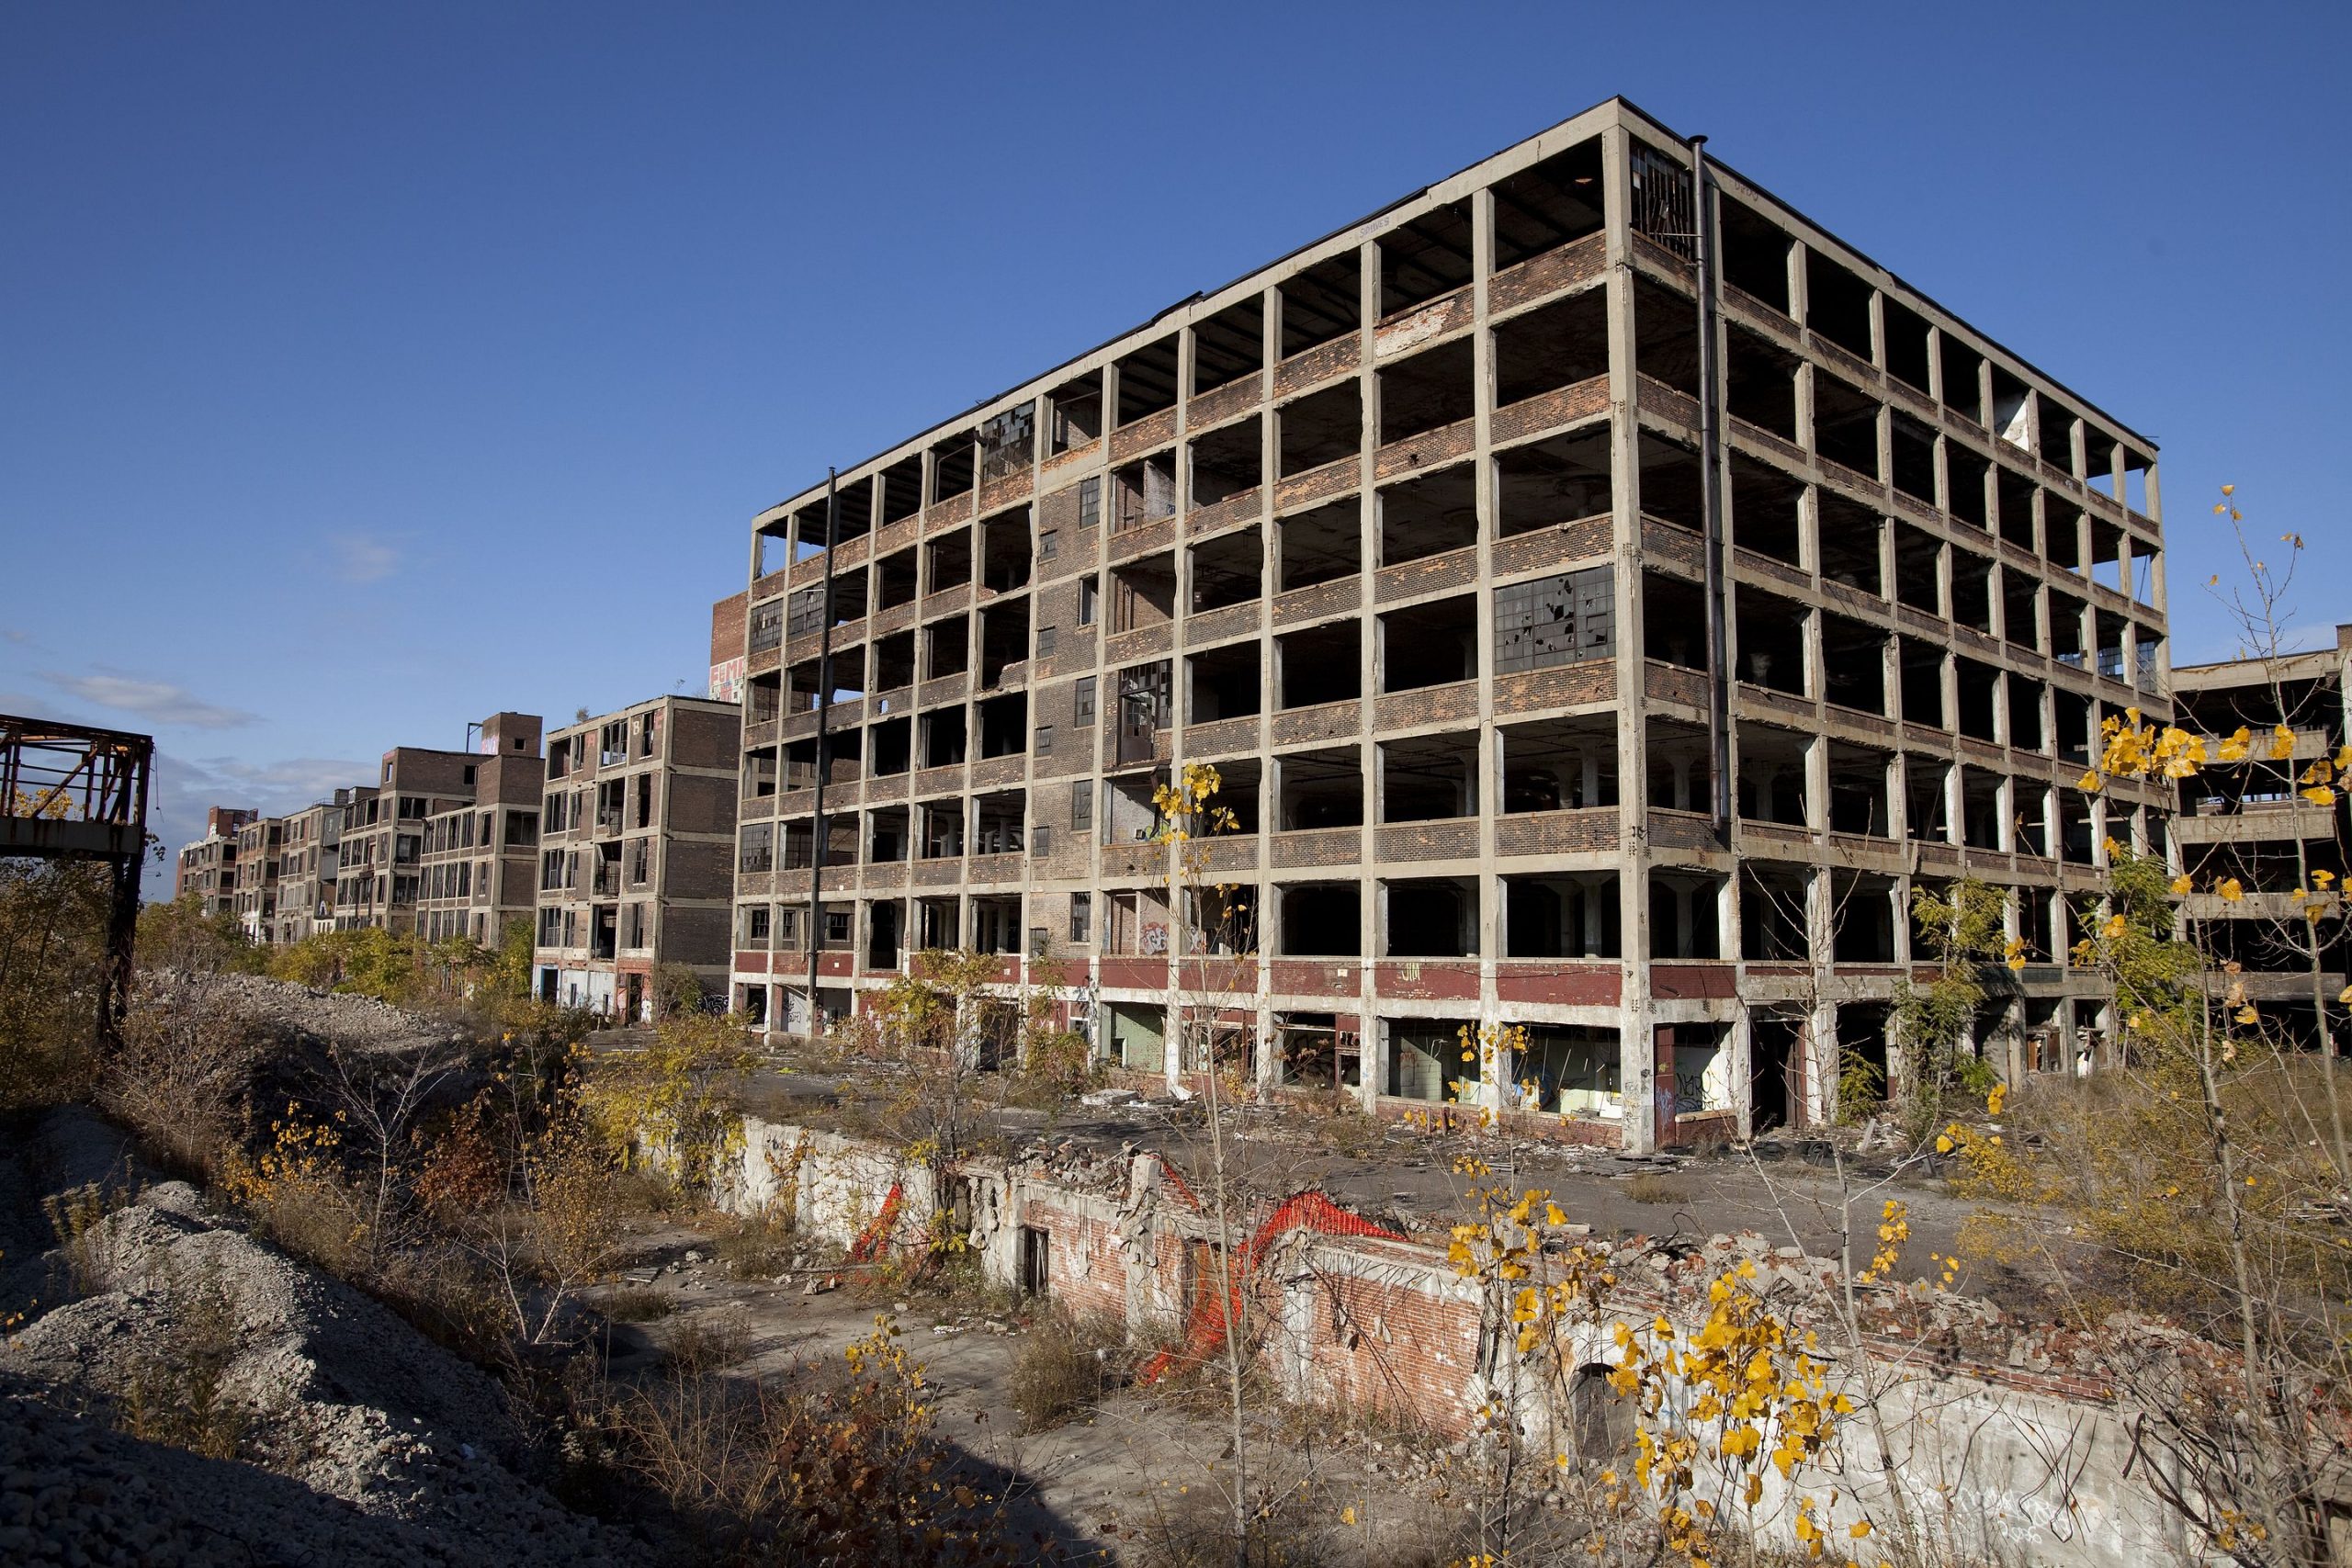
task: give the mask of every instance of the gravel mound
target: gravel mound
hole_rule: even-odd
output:
[[[218,1214],[185,1182],[153,1185],[86,1232],[73,1258],[60,1248],[44,1258],[52,1299],[75,1273],[94,1292],[43,1312],[0,1345],[0,1562],[35,1561],[77,1544],[96,1562],[474,1562],[571,1567],[642,1562],[649,1553],[632,1539],[564,1509],[515,1469],[519,1455],[499,1389],[487,1375],[436,1346],[377,1301],[261,1244]],[[141,1402],[171,1417],[186,1409],[215,1410],[244,1463],[211,1461],[114,1431]],[[44,1126],[24,1157],[1,1161],[0,1197],[50,1190],[48,1149],[79,1151],[61,1173],[76,1174],[102,1153],[86,1128]],[[288,1534],[248,1528],[248,1518],[281,1518]],[[356,1530],[375,1544],[346,1557],[345,1538]]]
[[[164,971],[145,977],[141,1001],[164,1006],[204,1006],[232,1011],[277,1034],[295,1041],[327,1042],[367,1050],[393,1051],[460,1043],[464,1035],[441,1021],[361,996],[334,992],[257,976],[231,973],[198,975]]]

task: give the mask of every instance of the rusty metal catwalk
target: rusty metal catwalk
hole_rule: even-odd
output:
[[[152,737],[0,714],[0,855],[104,861],[110,868],[111,890],[105,965],[97,1023],[102,1036],[111,1039],[119,1026],[128,992],[141,869],[147,851],[146,818],[153,748]]]

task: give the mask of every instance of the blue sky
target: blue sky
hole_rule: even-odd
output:
[[[2232,564],[2205,505],[2230,480],[2265,537],[2296,528],[2312,545],[2293,610],[2310,626],[2352,618],[2339,490],[2347,412],[2346,7],[1386,6],[8,6],[0,17],[0,705],[155,731],[161,830],[176,841],[211,800],[285,808],[368,774],[390,744],[459,745],[466,722],[503,707],[565,716],[704,683],[708,602],[742,585],[752,513],[846,463],[1614,93],[1627,96],[2163,446],[2177,660],[2227,654],[2229,632],[2195,587]]]

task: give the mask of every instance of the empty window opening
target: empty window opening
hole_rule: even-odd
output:
[[[1235,303],[1193,327],[1193,395],[1197,396],[1259,372],[1263,363],[1264,295],[1257,295]]]
[[[1758,212],[1724,194],[1719,203],[1720,263],[1724,282],[1783,315],[1789,315],[1789,262],[1792,239],[1788,232]]]
[[[1156,454],[1119,468],[1114,475],[1114,514],[1112,529],[1115,533],[1174,515],[1175,507],[1174,457],[1171,451]]]
[[[1731,482],[1735,537],[1738,546],[1798,567],[1803,565],[1802,551],[1804,484],[1780,470],[1735,452],[1731,457]]]
[[[1944,708],[1943,674],[1946,654],[1943,647],[1906,636],[1896,638],[1902,720],[1940,730],[1949,727],[1949,719]]]
[[[1476,679],[1477,608],[1475,595],[1467,594],[1413,605],[1380,615],[1382,691],[1396,692]]]
[[[1025,844],[1025,796],[1023,791],[1014,790],[980,795],[973,800],[973,853],[982,855],[1021,852]]]
[[[1178,342],[1172,334],[1123,356],[1115,362],[1116,412],[1115,426],[1124,426],[1174,406],[1177,394]]]
[[[1801,828],[1809,827],[1807,762],[1811,741],[1808,737],[1773,727],[1744,723],[1738,726],[1739,763],[1736,792],[1736,810],[1742,819]]]
[[[1815,447],[1821,457],[1874,479],[1879,477],[1877,423],[1883,406],[1878,400],[1835,376],[1817,372],[1814,378],[1814,422]]]
[[[912,749],[912,719],[901,717],[879,722],[871,727],[869,739],[871,772],[877,776],[903,773],[910,770]]]
[[[1031,601],[1024,597],[1007,603],[991,604],[980,613],[980,649],[979,685],[984,689],[1001,685],[1009,669],[1029,658]]]
[[[1109,629],[1115,634],[1163,626],[1172,621],[1175,613],[1176,567],[1173,549],[1145,556],[1114,568],[1111,573],[1112,601]]]
[[[1260,645],[1255,639],[1230,644],[1191,656],[1187,660],[1190,675],[1188,722],[1196,724],[1256,715],[1261,709]],[[1254,747],[1254,738],[1243,744]]]
[[[1942,616],[1941,570],[1942,545],[1933,535],[1906,524],[1897,522],[1893,526],[1895,598],[1901,604],[1939,617]]]
[[[837,543],[860,537],[872,530],[875,509],[874,486],[869,481],[861,480],[842,484],[838,488],[836,525],[833,537]],[[816,514],[814,526],[803,525],[803,537],[824,538],[823,502],[812,509]]]
[[[932,502],[937,503],[969,492],[974,488],[977,453],[977,433],[968,430],[944,440],[930,449],[932,474]]]
[[[1362,944],[1360,930],[1361,898],[1357,884],[1338,885],[1292,885],[1281,889],[1281,953],[1286,956],[1360,956]]]
[[[770,798],[778,792],[778,752],[774,747],[746,752],[743,762],[742,796],[748,800]]]
[[[1285,634],[1276,638],[1281,705],[1285,709],[1355,699],[1362,694],[1358,622],[1343,622]]]
[[[1697,531],[1703,529],[1702,467],[1697,452],[1644,431],[1638,441],[1640,507],[1644,514]]]
[[[1686,811],[1703,810],[1707,808],[1710,778],[1706,732],[1699,727],[1655,715],[1645,722],[1646,805],[1657,809]]]
[[[2031,450],[2035,433],[2031,416],[2031,401],[2029,389],[2020,379],[1997,365],[1990,367],[1992,427],[1998,438],[2019,449]]]
[[[1325,1013],[1284,1012],[1275,1016],[1276,1052],[1281,1082],[1286,1086],[1321,1089],[1343,1089],[1361,1085],[1361,1051],[1354,1032],[1341,1032],[1336,1028],[1337,1015]]]
[[[1613,807],[1618,803],[1616,726],[1602,719],[1554,719],[1497,728],[1502,782],[1501,811],[1511,814]]]
[[[1992,526],[1987,490],[1992,465],[1956,443],[1947,443],[1948,509],[1958,521],[1982,530]]]
[[[2061,847],[2064,859],[2072,863],[2088,865],[2095,863],[2097,843],[2089,798],[2074,790],[2060,793]],[[2281,886],[2292,886],[2292,873]]]
[[[1350,379],[1283,405],[1277,412],[1281,476],[1286,478],[1358,455],[1362,446],[1363,413],[1359,382]]]
[[[1087,446],[1101,436],[1102,429],[1102,375],[1098,370],[1074,378],[1054,389],[1046,397],[1050,413],[1047,448],[1050,455]]]
[[[1807,302],[1806,326],[1861,360],[1873,361],[1871,323],[1871,287],[1847,268],[1809,247],[1804,252]]]
[[[1823,579],[1875,596],[1883,596],[1881,547],[1883,521],[1877,512],[1836,491],[1817,487],[1815,491],[1819,530],[1818,541]]]
[[[962,947],[960,899],[953,897],[933,897],[917,900],[917,906],[921,947],[929,951],[953,950]]]
[[[2012,828],[2014,848],[2017,852],[2041,858],[2049,858],[2051,794],[2048,788],[2019,781],[2013,790]]]
[[[1726,409],[1731,415],[1793,445],[1800,440],[1797,423],[1795,380],[1801,363],[1797,356],[1758,334],[1735,325],[1728,330],[1725,363]]]
[[[1963,736],[1996,744],[1999,740],[1996,711],[2000,675],[1995,669],[1969,658],[1955,658],[1959,730]]]
[[[2061,507],[2044,492],[2045,513],[2044,517],[2045,552],[2052,564],[2080,575],[2086,571],[2083,534],[2087,522],[2086,514],[2077,509]]]
[[[1223,759],[1216,764],[1220,780],[1212,803],[1232,813],[1234,821],[1227,836],[1238,837],[1253,836],[1260,830],[1262,788],[1265,764],[1254,757]]]
[[[922,767],[932,768],[958,765],[967,759],[967,712],[963,706],[957,706],[922,714],[920,719],[922,740]]]
[[[921,831],[921,858],[928,860],[962,858],[967,824],[964,803],[960,800],[945,800],[918,806],[915,810]]]
[[[1427,1101],[1468,1100],[1476,1096],[1470,1086],[1481,1076],[1478,1054],[1465,1046],[1464,1041],[1476,1039],[1476,1026],[1473,1021],[1415,1019],[1384,1021],[1388,1038],[1388,1060],[1384,1090],[1390,1097]]]
[[[910,686],[916,679],[916,633],[908,631],[883,637],[871,645],[873,667],[872,688],[878,693],[888,693]]]
[[[1215,536],[1191,548],[1192,609],[1196,614],[1261,598],[1265,570],[1263,534],[1254,520],[1248,526]]]
[[[876,610],[886,610],[913,602],[919,592],[918,551],[910,547],[885,557],[875,565],[873,575]]]
[[[1506,537],[1582,520],[1608,516],[1612,507],[1612,491],[1606,429],[1585,434],[1561,436],[1502,451],[1495,457],[1498,536]]]
[[[1026,585],[1030,580],[1033,561],[1030,508],[1024,506],[989,517],[980,525],[982,587],[1002,593]]]
[[[1283,355],[1286,358],[1360,330],[1362,316],[1359,285],[1360,252],[1351,249],[1330,257],[1289,278],[1279,287]]]
[[[910,846],[910,813],[906,807],[893,807],[876,809],[868,814],[865,857],[869,863],[885,863],[903,862],[908,858]]]
[[[2035,508],[2039,489],[2031,481],[2006,468],[1996,469],[1996,491],[1998,507],[1999,535],[2007,541],[2030,552],[2035,547]],[[2075,570],[2076,553],[2071,547],[2065,551],[2068,565]],[[2057,538],[2052,537],[2052,558],[2057,558]]]
[[[1952,618],[1956,623],[1988,635],[1992,632],[1993,563],[1984,558],[1955,547],[1951,554],[1951,570]]]
[[[1475,410],[1474,345],[1466,336],[1386,365],[1376,373],[1381,442],[1385,445],[1471,419]]]
[[[1936,842],[1950,842],[1950,810],[1948,795],[1951,764],[1934,757],[1907,752],[1904,758],[1906,823],[1906,836],[1913,840]]]
[[[1834,962],[1843,963],[1890,964],[1895,961],[1894,934],[1894,882],[1883,875],[1832,871],[1830,887]]]
[[[2036,400],[2038,411],[2038,452],[2043,460],[2067,472],[2075,471],[2074,447],[2077,415],[2044,393]]]
[[[879,523],[886,525],[913,515],[920,511],[922,503],[922,455],[915,454],[900,460],[883,471],[876,479],[880,491]]]
[[[1351,499],[1277,520],[1281,554],[1281,590],[1287,592],[1356,574],[1361,570],[1362,515],[1360,502]]]
[[[1381,313],[1385,319],[1468,284],[1473,274],[1472,236],[1469,204],[1461,200],[1436,209],[1382,236],[1378,243],[1382,274]]]
[[[1720,957],[1720,906],[1724,879],[1694,873],[1656,871],[1649,878],[1650,956],[1655,959],[1714,959]]]
[[[2052,693],[2053,724],[2056,753],[2063,761],[2086,765],[2089,760],[2090,719],[2091,705],[2088,698],[2054,687]]]
[[[1834,832],[1870,837],[1891,837],[1893,832],[1890,779],[1891,754],[1832,740],[1827,756],[1829,829]]]
[[[1735,617],[1737,635],[1737,677],[1754,685],[1799,696],[1806,694],[1804,637],[1807,612],[1799,603],[1770,594],[1743,583],[1734,586]]]
[[[1379,746],[1381,822],[1387,823],[1474,818],[1477,813],[1478,744],[1475,731],[1385,742]]]
[[[1512,958],[1613,959],[1622,956],[1620,891],[1615,873],[1596,873],[1502,877],[1506,955]]]
[[[1698,391],[1698,345],[1695,305],[1689,298],[1651,280],[1648,276],[1635,273],[1634,282],[1635,364],[1638,374],[1695,398]]]
[[[1600,231],[1604,225],[1601,142],[1595,137],[1498,182],[1494,187],[1495,266],[1498,271],[1532,256]]]
[[[1026,694],[1016,692],[985,700],[978,705],[980,736],[980,755],[983,759],[1016,754],[1027,750],[1029,740]]]
[[[756,559],[753,571],[756,577],[764,578],[785,570],[791,558],[788,552],[790,544],[788,523],[778,522],[762,525],[756,536]]]
[[[1397,880],[1385,885],[1386,956],[1414,958],[1470,957],[1477,954],[1478,900],[1476,882],[1467,878]]]
[[[1936,502],[1935,476],[1935,434],[1927,424],[1899,411],[1890,411],[1889,421],[1892,482],[1898,490],[1933,506]]]
[[[1981,376],[1985,363],[1983,356],[1947,331],[1939,337],[1943,403],[1946,408],[1980,426],[1984,423]]]
[[[1808,874],[1803,867],[1750,862],[1740,869],[1740,899],[1741,956],[1747,960],[1769,962],[1804,962],[1810,957]]]
[[[932,623],[923,628],[926,643],[927,678],[933,679],[964,673],[969,669],[969,616],[958,615]]]
[[[2007,822],[2003,807],[2004,782],[2000,774],[1965,764],[1961,771],[1960,806],[1963,844],[1972,849],[2000,852],[2005,846]]]
[[[1885,344],[1885,367],[1890,374],[1926,396],[1931,392],[1930,377],[1929,326],[1925,319],[1895,299],[1882,297],[1882,328]]]
[[[1604,375],[1609,364],[1609,321],[1606,290],[1583,291],[1498,322],[1493,332],[1497,407],[1505,407],[1544,393]]]
[[[1261,481],[1261,422],[1256,415],[1209,432],[1191,444],[1191,478],[1193,506],[1204,507],[1256,491]]]
[[[1703,595],[1696,585],[1653,571],[1645,571],[1641,581],[1646,658],[1694,670],[1708,668],[1707,621]]]
[[[1820,617],[1824,696],[1828,703],[1857,711],[1883,716],[1886,711],[1884,654],[1888,634],[1879,628],[1824,611]]]
[[[937,592],[970,582],[972,569],[972,536],[969,528],[958,528],[927,543],[924,547],[928,581],[925,592]]]
[[[1363,785],[1358,752],[1353,747],[1286,754],[1278,759],[1280,830],[1295,831],[1360,826],[1363,820]]]
[[[2038,621],[2038,584],[2034,579],[2016,570],[2005,568],[2001,571],[2004,636],[2008,642],[2028,649],[2038,649],[2041,642]]]

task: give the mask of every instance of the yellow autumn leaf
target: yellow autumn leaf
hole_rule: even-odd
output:
[[[2191,890],[2192,883],[2190,876],[2185,873],[2174,878],[2170,886],[2170,891],[2176,896],[2185,896]]]
[[[2101,778],[2096,771],[2086,771],[2078,782],[2078,788],[2086,793],[2098,793],[2101,787]]]
[[[1868,1519],[1857,1521],[1849,1527],[1849,1533],[1850,1539],[1860,1540],[1868,1537],[1872,1531],[1873,1527]]]
[[[1356,1512],[1351,1505],[1342,1509],[1341,1521],[1344,1526],[1353,1527],[1357,1522]]]
[[[2315,785],[2301,792],[2304,798],[2315,805],[2325,807],[2333,805],[2335,798],[2334,789],[2325,785]]]
[[[2235,1021],[2244,1025],[2253,1025],[2258,1023],[2259,1016],[2255,1007],[2249,1004],[2242,1008],[2235,1015]]]
[[[2242,900],[2244,895],[2242,886],[2238,878],[2226,878],[2219,884],[2215,890],[2223,901],[2233,903]]]
[[[2294,737],[2292,729],[2282,722],[2274,726],[2270,753],[2271,760],[2285,760],[2291,756],[2294,744]]]

